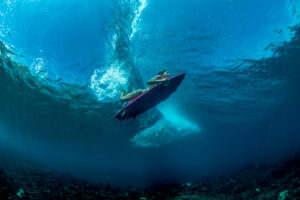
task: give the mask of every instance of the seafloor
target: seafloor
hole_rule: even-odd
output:
[[[157,185],[144,188],[133,186],[121,187],[117,187],[110,185],[91,183],[60,173],[44,168],[40,169],[34,163],[18,159],[8,159],[7,156],[1,155],[0,174],[0,200],[13,199],[34,199],[38,200],[49,199],[53,200],[64,199],[76,200],[111,199],[149,200],[152,199],[165,200],[163,199],[181,200],[185,199],[192,200],[220,199],[229,200],[247,200],[251,199],[260,200],[268,199],[285,200],[293,200],[300,199],[300,151],[298,151],[284,160],[279,161],[272,165],[250,166],[235,173],[230,175],[200,180],[196,182],[190,182],[182,184],[162,185]]]

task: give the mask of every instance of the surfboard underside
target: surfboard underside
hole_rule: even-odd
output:
[[[169,79],[169,84],[166,86],[162,84],[159,84],[151,89],[143,93],[137,97],[132,101],[129,103],[115,115],[115,118],[119,119],[121,121],[126,120],[132,118],[134,118],[140,114],[152,108],[168,98],[173,93],[174,93],[183,80],[185,76],[185,73],[181,74],[173,77]]]

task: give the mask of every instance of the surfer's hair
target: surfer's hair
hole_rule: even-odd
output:
[[[160,70],[162,71],[158,72],[158,75],[162,75],[166,72],[168,71],[166,70]]]

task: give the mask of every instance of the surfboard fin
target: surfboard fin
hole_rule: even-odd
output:
[[[126,110],[124,110],[121,115],[121,120],[123,120],[126,113]]]

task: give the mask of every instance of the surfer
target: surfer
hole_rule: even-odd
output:
[[[146,89],[139,89],[129,93],[125,94],[125,90],[123,89],[122,88],[120,100],[122,102],[127,102],[131,101],[141,94],[151,89],[157,85],[161,83],[162,83],[167,86],[169,82],[169,80],[168,80],[170,76],[167,70],[163,70],[158,73],[158,74],[148,81],[147,80],[147,85],[150,86]]]

